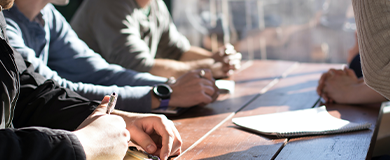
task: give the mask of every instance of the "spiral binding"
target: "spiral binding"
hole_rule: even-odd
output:
[[[346,126],[339,129],[334,130],[322,131],[304,132],[306,131],[292,132],[286,132],[276,133],[276,135],[278,138],[293,137],[299,136],[316,135],[320,135],[331,134],[348,132],[353,131],[361,130],[365,129],[369,129],[371,126],[371,124],[369,123],[365,123],[355,126]]]

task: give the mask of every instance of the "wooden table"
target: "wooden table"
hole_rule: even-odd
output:
[[[374,104],[362,106],[331,104],[326,105],[327,109],[333,116],[355,122],[370,122],[373,126],[368,130],[330,135],[305,137],[288,139],[283,137],[279,139],[249,132],[237,127],[231,122],[231,118],[246,116],[271,113],[310,108],[320,105],[319,97],[315,91],[321,74],[331,68],[341,68],[341,64],[315,64],[284,61],[257,60],[244,63],[243,68],[237,72],[230,78],[236,82],[234,94],[221,95],[217,101],[205,107],[194,107],[177,117],[169,117],[175,124],[180,133],[184,143],[182,148],[183,152],[177,159],[365,159],[371,157],[381,116],[380,104]]]

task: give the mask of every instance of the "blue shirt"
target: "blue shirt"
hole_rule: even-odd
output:
[[[4,11],[7,23],[7,33],[11,46],[21,53],[24,58],[31,62],[34,66],[36,71],[49,79],[54,79],[62,86],[70,89],[92,100],[102,100],[105,95],[109,95],[113,92],[118,93],[118,99],[116,108],[127,111],[148,112],[151,110],[151,92],[150,94],[151,85],[166,82],[166,78],[154,76],[148,73],[139,73],[131,70],[125,69],[117,65],[107,63],[101,56],[92,50],[81,40],[77,36],[65,19],[50,3],[43,8],[38,16],[32,22],[20,12],[15,5],[9,10]]]

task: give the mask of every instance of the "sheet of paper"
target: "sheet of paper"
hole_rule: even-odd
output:
[[[234,92],[235,86],[235,82],[232,80],[216,80],[215,82],[216,86],[220,89],[220,92],[224,93],[228,93],[233,94]]]
[[[326,134],[326,132],[333,133],[334,131],[341,132],[353,130],[357,130],[363,127],[362,129],[369,128],[370,124],[359,124],[350,122],[346,120],[339,119],[334,117],[329,114],[324,106],[321,107],[302,110],[260,115],[246,117],[234,118],[233,123],[239,126],[259,132],[263,134],[274,135],[288,133],[300,135],[298,133],[305,134],[313,134],[317,133],[322,134]]]

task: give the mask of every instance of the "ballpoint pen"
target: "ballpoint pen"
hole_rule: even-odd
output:
[[[116,103],[117,99],[117,95],[114,91],[110,96],[109,102],[107,106],[107,114],[109,114],[114,110]]]

